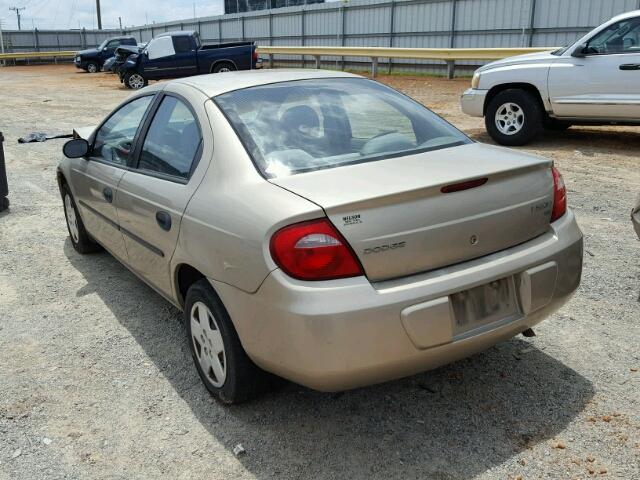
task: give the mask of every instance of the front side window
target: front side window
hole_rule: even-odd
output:
[[[138,168],[144,170],[182,178],[188,178],[201,142],[201,133],[196,119],[187,106],[175,97],[165,96],[151,123],[141,151]]]
[[[246,88],[217,96],[214,100],[230,121],[260,171],[267,177],[280,177],[345,165],[413,154],[471,142],[466,136],[423,106],[392,89],[376,82],[365,79],[332,78],[334,79],[292,81]]]
[[[589,40],[585,54],[610,54],[633,53],[640,53],[640,18],[631,18],[615,23],[604,29]]]
[[[148,95],[129,102],[118,110],[101,126],[96,135],[91,156],[120,166],[127,166],[130,156],[132,148],[133,140],[146,111],[152,100],[153,96]]]
[[[159,58],[167,57],[176,54],[172,40],[173,39],[169,36],[154,38],[148,45],[146,49],[149,59],[152,60]]]
[[[119,40],[113,40],[109,42],[106,47],[108,49],[114,49],[120,45],[121,41]]]

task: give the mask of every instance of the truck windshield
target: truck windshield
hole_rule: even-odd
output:
[[[371,80],[355,78],[335,78],[292,81],[252,87],[219,95],[213,99],[228,118],[257,167],[265,177],[274,178],[347,165],[415,154],[472,142],[464,134],[420,104],[390,88]]]

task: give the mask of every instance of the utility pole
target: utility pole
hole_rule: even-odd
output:
[[[21,30],[21,17],[20,12],[21,10],[25,10],[25,7],[11,7],[8,9],[15,11],[17,16],[18,30]]]
[[[123,34],[122,21],[120,16],[118,17],[120,29],[121,33],[121,35]]]
[[[101,0],[96,0],[96,7],[97,17],[98,29],[101,30],[102,30],[101,14],[100,1]]]
[[[5,53],[3,36],[2,27],[2,21],[0,18],[0,53],[4,54]],[[0,65],[5,66],[5,62],[3,59],[1,62],[0,60]]]

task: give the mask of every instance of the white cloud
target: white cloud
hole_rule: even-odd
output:
[[[94,0],[0,0],[0,18],[4,29],[17,29],[17,21],[15,12],[8,9],[15,6],[26,8],[20,12],[22,28],[27,29],[37,28],[42,29],[97,28],[97,23]],[[193,18],[193,8],[194,2],[190,0],[159,0],[154,2],[130,0],[101,0],[102,28],[118,28],[118,16],[122,17],[123,26],[140,25],[153,22],[159,23],[167,21]],[[223,0],[215,0],[204,3],[196,1],[195,8],[197,17],[223,14]]]

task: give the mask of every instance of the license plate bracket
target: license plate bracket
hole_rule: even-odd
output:
[[[506,277],[466,290],[450,295],[450,300],[454,316],[453,332],[455,336],[498,322],[513,318],[520,315],[516,294],[515,286],[513,277]]]

